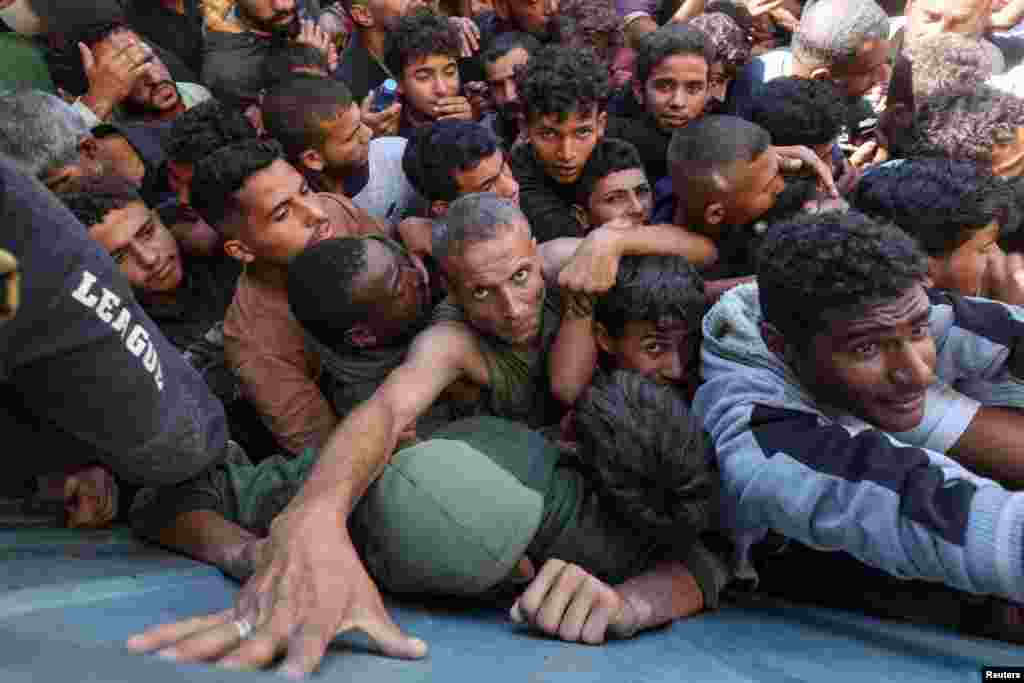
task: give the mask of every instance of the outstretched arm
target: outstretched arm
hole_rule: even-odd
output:
[[[272,523],[269,536],[255,560],[254,573],[238,594],[236,607],[214,615],[157,628],[129,641],[134,650],[150,651],[173,646],[169,653],[186,661],[210,661],[237,668],[261,668],[270,665],[281,652],[287,653],[281,669],[292,676],[310,673],[318,667],[329,642],[340,632],[358,628],[367,633],[385,655],[404,657],[423,657],[427,645],[402,633],[388,615],[379,592],[360,561],[347,532],[346,517],[386,463],[404,426],[419,416],[449,384],[465,374],[479,381],[482,363],[471,334],[461,325],[446,323],[429,328],[415,339],[406,362],[394,371],[371,398],[351,413],[333,433],[301,491]],[[243,619],[255,628],[247,638],[241,640],[235,619]]]

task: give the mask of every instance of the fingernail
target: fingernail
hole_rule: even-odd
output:
[[[171,661],[176,661],[178,657],[178,653],[172,649],[165,649],[157,652],[156,655],[161,658]]]

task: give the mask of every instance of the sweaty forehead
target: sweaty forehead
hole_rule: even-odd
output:
[[[616,171],[608,174],[600,179],[595,187],[594,194],[599,196],[601,195],[623,190],[633,190],[647,183],[647,178],[642,168],[633,168]]]
[[[882,332],[907,325],[930,312],[930,302],[922,286],[915,285],[899,295],[877,302],[860,305],[852,309],[840,309],[831,314],[826,314],[825,319],[832,337],[847,337],[869,332]]]

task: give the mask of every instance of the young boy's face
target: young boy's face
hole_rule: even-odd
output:
[[[615,219],[625,219],[636,225],[642,225],[648,222],[653,206],[653,192],[642,167],[615,171],[602,178],[596,183],[587,203],[587,216],[590,228],[595,228]]]
[[[422,58],[416,59],[406,65],[401,75],[399,91],[403,98],[404,105],[410,107],[424,117],[432,119],[438,117],[435,108],[441,99],[459,96],[460,80],[456,59],[448,55],[432,55]]]
[[[929,274],[933,287],[951,290],[967,296],[977,296],[982,295],[991,252],[996,248],[1000,227],[998,223],[994,221],[977,232],[967,241],[943,258],[929,258]]]
[[[586,114],[575,112],[569,113],[563,120],[559,114],[552,114],[530,117],[527,128],[527,134],[535,154],[548,176],[557,183],[566,185],[574,183],[578,180],[595,147],[604,134],[607,117],[606,112],[599,112],[595,106]]]
[[[634,371],[664,384],[682,384],[692,372],[697,356],[699,335],[684,322],[675,320],[656,323],[650,321],[634,320],[626,323],[619,337],[613,337],[606,332],[598,332],[598,343],[612,359],[616,368]]]
[[[676,54],[665,58],[654,67],[643,85],[634,82],[634,95],[644,106],[647,112],[661,130],[667,133],[684,126],[704,114],[708,96],[708,65],[703,57],[685,54]]]

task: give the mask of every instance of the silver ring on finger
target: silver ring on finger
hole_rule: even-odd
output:
[[[239,637],[242,640],[247,639],[253,630],[253,626],[249,620],[244,618],[240,618],[233,621],[234,625],[238,631]]]

